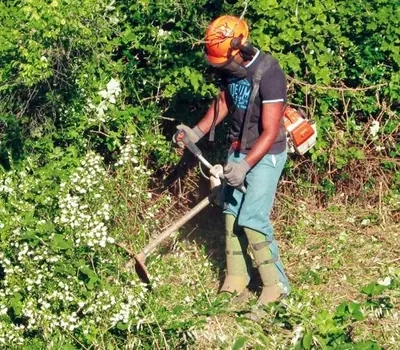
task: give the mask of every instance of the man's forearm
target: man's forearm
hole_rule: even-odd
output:
[[[283,102],[278,102],[280,103],[264,104],[262,106],[262,124],[263,130],[255,144],[252,148],[247,155],[245,159],[250,166],[252,167],[268,153],[276,139],[279,133],[281,120],[284,106]]]
[[[274,142],[277,136],[277,134],[268,132],[264,130],[253,147],[252,148],[247,155],[245,159],[250,166],[251,167],[252,167],[267,154]]]

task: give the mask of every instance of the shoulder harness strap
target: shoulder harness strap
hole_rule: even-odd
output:
[[[219,112],[220,95],[220,91],[214,101],[214,116],[211,127],[209,135],[209,142],[214,142],[215,138],[215,132],[216,122]]]
[[[242,135],[240,143],[242,151],[245,151],[247,146],[247,141],[249,125],[250,120],[255,98],[259,91],[259,87],[263,74],[273,65],[274,61],[270,54],[263,54],[257,66],[253,76],[252,83],[252,90],[249,101],[246,111],[244,120],[243,124]]]

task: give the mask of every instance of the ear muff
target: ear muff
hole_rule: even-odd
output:
[[[231,40],[230,45],[233,50],[240,50],[242,45],[242,43],[243,35],[238,36],[240,37],[235,37]]]
[[[241,45],[240,49],[242,53],[250,56],[254,56],[255,55],[257,51],[256,50],[253,46],[249,41],[247,41],[242,45]]]
[[[238,36],[240,37],[236,37],[231,40],[230,45],[233,51],[234,50],[240,50],[240,53],[242,57],[245,61],[249,60],[253,59],[251,58],[256,54],[256,50],[247,39],[243,45],[242,43],[243,35]]]

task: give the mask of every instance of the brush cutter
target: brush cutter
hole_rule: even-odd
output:
[[[135,270],[141,280],[150,285],[150,280],[145,263],[148,256],[165,240],[200,212],[211,203],[214,201],[218,201],[217,198],[221,190],[221,181],[223,178],[223,168],[221,164],[212,165],[203,157],[199,148],[185,135],[183,141],[189,150],[198,158],[201,163],[209,169],[210,175],[209,179],[211,187],[211,193],[188,212],[182,217],[157,236],[149,243],[137,254],[133,252],[125,246],[119,243],[115,244],[125,250],[133,259],[129,260],[125,266],[126,268],[130,268],[134,263]],[[242,184],[239,189],[245,193],[245,188]]]

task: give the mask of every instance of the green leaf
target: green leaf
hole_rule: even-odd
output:
[[[248,340],[248,337],[244,336],[240,336],[242,337],[237,338],[235,342],[232,347],[232,350],[238,350],[243,348],[245,344]]]
[[[368,295],[370,297],[372,297],[378,295],[384,290],[386,289],[386,286],[383,286],[376,283],[371,283],[361,288],[361,293]]]
[[[86,282],[85,280],[86,287],[90,290],[92,290],[93,289],[95,284],[99,279],[98,275],[91,269],[88,267],[84,267],[80,269],[82,273],[86,275],[87,277]]]
[[[68,264],[63,261],[63,262],[54,267],[54,272],[61,273],[59,274],[64,274],[70,276],[75,276],[76,274],[76,269],[70,264]]]
[[[354,319],[354,320],[359,321],[361,321],[365,319],[365,315],[360,311],[356,311],[352,314]]]
[[[350,302],[348,305],[348,308],[351,313],[358,311],[360,311],[360,304],[354,302]]]
[[[374,341],[369,340],[367,341],[363,341],[359,343],[356,343],[353,348],[355,350],[381,350],[382,348]]]
[[[312,342],[312,333],[310,332],[306,332],[302,340],[302,345],[304,348],[305,349],[310,349]]]
[[[21,314],[22,309],[23,305],[21,299],[22,301],[22,295],[16,292],[10,300],[9,305],[14,311],[14,313],[16,316],[20,316]]]
[[[70,344],[66,344],[62,346],[61,349],[62,350],[75,350],[77,349],[74,345]]]
[[[178,315],[182,314],[185,309],[186,308],[182,305],[178,305],[174,307],[172,311],[173,314]]]
[[[55,234],[52,240],[51,245],[52,247],[64,250],[68,249],[73,248],[73,244],[71,240],[69,240],[65,239],[63,235],[59,234]]]
[[[118,322],[116,326],[117,328],[117,329],[121,330],[125,330],[128,329],[128,324],[120,322]]]

